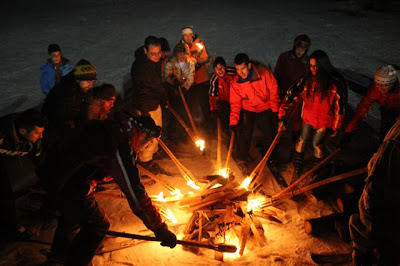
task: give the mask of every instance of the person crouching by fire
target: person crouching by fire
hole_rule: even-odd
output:
[[[292,182],[296,180],[301,172],[306,145],[311,139],[313,148],[313,160],[315,165],[324,159],[324,142],[329,130],[333,130],[332,137],[336,136],[337,132],[341,127],[343,122],[345,109],[346,97],[346,90],[338,73],[331,63],[327,54],[321,50],[315,50],[310,57],[310,67],[305,76],[295,83],[292,86],[288,91],[282,104],[279,111],[279,118],[284,124],[289,119],[290,113],[296,105],[297,101],[303,99],[302,110],[302,117],[303,121],[300,136],[295,145],[294,166],[294,170],[292,178]]]
[[[104,84],[97,87],[92,88],[92,95],[88,109],[88,120],[103,120],[108,118],[116,100],[117,94],[116,90],[114,86],[110,84]]]
[[[47,263],[62,263],[66,265],[89,265],[96,251],[110,226],[108,219],[94,198],[89,180],[99,172],[107,176],[112,176],[127,198],[132,212],[140,218],[147,227],[154,232],[155,236],[161,240],[161,245],[173,248],[176,244],[176,237],[162,220],[140,181],[139,172],[134,159],[137,153],[150,141],[160,137],[161,128],[149,117],[134,117],[131,113],[123,109],[115,115],[116,120],[95,120],[87,121],[78,131],[76,135],[64,143],[58,156],[53,156],[37,171],[43,186],[48,192],[50,196],[56,203],[56,207],[61,212],[51,247],[51,252],[47,259]]]

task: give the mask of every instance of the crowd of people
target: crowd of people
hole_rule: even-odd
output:
[[[375,218],[388,212],[387,206],[399,207],[398,189],[399,185],[399,128],[398,123],[392,128],[391,133],[385,136],[400,114],[400,72],[390,65],[384,65],[377,70],[372,83],[347,126],[342,130],[347,104],[347,84],[340,72],[332,65],[326,52],[317,49],[309,55],[311,44],[309,36],[302,34],[294,39],[293,47],[279,56],[274,70],[244,53],[238,53],[233,60],[234,67],[227,66],[224,57],[211,57],[204,42],[194,33],[192,25],[181,29],[181,38],[171,51],[168,40],[150,35],[135,52],[135,59],[131,67],[131,87],[125,90],[123,100],[112,83],[95,86],[98,75],[95,66],[83,58],[74,65],[61,54],[60,46],[54,43],[48,46],[49,59],[40,69],[40,86],[46,97],[42,106],[6,116],[1,119],[0,137],[1,205],[6,217],[0,236],[5,243],[19,236],[15,205],[17,192],[12,184],[14,179],[35,169],[40,184],[47,192],[48,201],[60,214],[47,264],[88,265],[102,241],[110,225],[106,216],[97,203],[92,192],[92,181],[112,177],[127,198],[131,209],[160,240],[162,245],[172,247],[176,246],[176,237],[163,222],[141,183],[137,163],[155,174],[168,174],[155,160],[160,154],[157,139],[162,136],[168,141],[184,141],[184,131],[167,109],[173,108],[187,121],[182,98],[186,101],[195,122],[201,131],[213,135],[218,118],[221,122],[223,132],[228,136],[235,131],[237,145],[233,156],[240,169],[246,174],[253,159],[250,153],[255,125],[262,135],[261,142],[256,145],[261,154],[265,154],[279,129],[290,129],[293,142],[293,181],[301,174],[307,143],[311,142],[313,163],[318,164],[326,155],[324,144],[327,138],[337,138],[339,131],[344,131],[343,138],[338,143],[343,147],[349,143],[372,104],[377,101],[381,106],[382,122],[380,137],[384,142],[374,158],[360,206],[360,215],[351,219],[351,229],[355,245],[355,262],[361,265],[370,257],[374,249],[379,248],[381,261],[392,263],[396,261],[395,250],[388,248],[385,220]],[[280,166],[276,150],[270,156],[267,164],[273,174],[279,174]],[[399,224],[398,211],[391,215],[390,229]],[[22,159],[33,163],[32,167],[14,167]],[[375,201],[386,208],[370,209]],[[378,160],[376,156],[385,156],[384,160]],[[399,238],[389,243],[396,245]]]

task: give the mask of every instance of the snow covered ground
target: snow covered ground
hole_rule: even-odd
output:
[[[39,86],[39,68],[47,58],[47,44],[59,43],[64,56],[75,62],[84,57],[98,68],[98,84],[105,82],[114,84],[120,92],[134,58],[134,52],[148,35],[162,36],[168,39],[172,49],[180,37],[180,27],[191,24],[203,39],[211,56],[224,56],[230,65],[238,52],[246,52],[252,57],[274,67],[280,53],[291,49],[294,37],[302,33],[308,34],[313,42],[310,51],[318,49],[326,50],[336,68],[352,70],[371,77],[379,66],[386,63],[399,64],[400,55],[398,27],[400,20],[398,5],[394,5],[389,12],[361,11],[348,1],[319,1],[315,0],[291,1],[201,1],[185,2],[176,0],[159,2],[154,1],[88,0],[83,2],[73,1],[68,4],[38,4],[20,0],[12,7],[2,8],[0,19],[0,56],[2,61],[0,65],[0,115],[22,110],[40,104],[44,98]],[[335,239],[319,239],[308,236],[304,231],[303,225],[304,219],[329,214],[332,210],[323,203],[298,206],[292,204],[288,205],[287,224],[277,225],[266,222],[263,224],[268,242],[265,248],[249,247],[241,259],[227,260],[226,264],[255,265],[304,265],[312,263],[309,257],[311,251],[327,251],[344,252],[350,250],[350,245]],[[213,252],[205,251],[199,256],[183,250],[180,246],[172,250],[160,247],[158,243],[146,243],[126,250],[95,257],[95,265],[198,265],[221,264],[213,259]],[[138,232],[141,224],[130,212],[124,200],[107,201],[99,199],[113,225],[112,229]],[[0,265],[9,265],[19,261],[24,265],[36,265],[45,259],[38,252],[18,244],[13,250],[11,260],[0,261]],[[211,174],[204,169],[209,169],[211,162],[205,159],[182,158],[182,163],[199,176]],[[184,187],[183,180],[177,175],[169,180],[175,185]],[[352,107],[358,103],[360,96],[351,92],[350,101]],[[161,190],[158,184],[148,189],[151,195]],[[171,161],[163,161],[163,166],[173,168]],[[51,241],[51,234],[43,228],[47,233],[43,240]]]

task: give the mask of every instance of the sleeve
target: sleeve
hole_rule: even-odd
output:
[[[345,105],[346,105],[345,101],[346,97],[344,94],[344,90],[341,89],[333,85],[335,87],[334,104],[334,119],[333,123],[332,128],[335,131],[341,128],[343,123],[345,112]]]
[[[279,111],[280,103],[279,91],[276,79],[275,78],[271,71],[268,69],[265,74],[266,76],[266,84],[267,88],[269,91],[270,103],[272,111],[275,113]]]
[[[195,69],[195,65],[194,61],[189,59],[188,62],[189,66],[185,72],[186,82],[185,81],[184,86],[188,91],[192,85],[194,81]]]
[[[131,155],[130,146],[126,144],[119,147],[115,152],[113,157],[114,167],[113,175],[114,179],[120,187],[122,191],[125,195],[132,211],[137,216],[142,220],[146,227],[153,231],[155,231],[163,226],[163,223],[160,215],[158,211],[147,194],[144,187],[140,181],[139,171]]]
[[[74,64],[70,62],[68,62],[62,67],[61,71],[62,69],[62,76],[64,76],[71,72],[74,68]]]
[[[169,60],[165,65],[164,76],[164,80],[170,84],[173,85],[174,81],[174,76],[173,65]]]
[[[49,75],[48,71],[45,70],[44,67],[41,67],[40,72],[40,85],[43,92],[44,93],[47,95],[48,95],[51,89],[49,83]]]
[[[229,125],[236,125],[238,124],[240,119],[240,115],[242,104],[242,98],[240,94],[239,89],[236,82],[231,85],[230,92],[230,105],[231,109],[230,116],[230,121]]]
[[[292,85],[288,90],[286,95],[279,109],[278,118],[285,121],[289,119],[291,114],[291,110],[293,110],[299,100],[299,97],[301,93],[302,93],[304,89],[304,85],[303,78],[300,79],[294,83]]]
[[[379,93],[376,88],[372,85],[368,90],[366,94],[362,99],[359,104],[356,110],[354,115],[349,123],[346,128],[345,132],[349,133],[355,131],[359,126],[361,120],[368,114],[369,110],[377,98]]]

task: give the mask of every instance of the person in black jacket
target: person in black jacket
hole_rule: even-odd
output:
[[[63,78],[59,84],[52,89],[46,98],[41,112],[48,117],[49,123],[49,127],[45,135],[46,149],[56,143],[58,143],[72,130],[78,127],[82,122],[86,120],[88,103],[88,93],[92,88],[97,76],[97,71],[88,61],[81,59],[76,65],[73,71]]]
[[[167,96],[162,82],[161,69],[161,64],[160,60],[162,55],[161,44],[159,38],[152,36],[146,37],[143,49],[144,55],[136,51],[136,58],[132,65],[131,71],[132,85],[132,90],[128,101],[131,101],[140,116],[150,116],[158,126],[162,126],[162,116],[161,105],[165,105],[167,102]],[[146,168],[156,174],[163,171],[153,160],[153,154],[157,152],[158,148],[158,143],[154,141],[138,154],[139,162]]]
[[[136,154],[150,141],[160,136],[161,130],[150,117],[133,117],[131,113],[124,110],[116,114],[116,120],[89,120],[80,128],[65,142],[57,156],[50,157],[38,171],[43,186],[54,200],[61,214],[54,237],[48,262],[61,262],[67,265],[85,265],[89,264],[110,225],[105,215],[94,198],[90,184],[90,179],[97,177],[112,176],[125,195],[132,210],[155,235],[162,241],[161,245],[173,248],[176,244],[176,236],[168,230],[140,181],[140,175],[134,159]]]
[[[34,176],[33,164],[38,164],[40,160],[41,150],[41,140],[45,126],[46,121],[40,112],[33,109],[29,109],[23,112],[11,114],[1,118],[0,123],[0,208],[2,211],[2,220],[0,228],[0,240],[10,240],[17,236],[17,227],[15,203],[17,192],[28,185],[32,180],[28,178]],[[23,180],[19,186],[15,184],[17,180]]]

